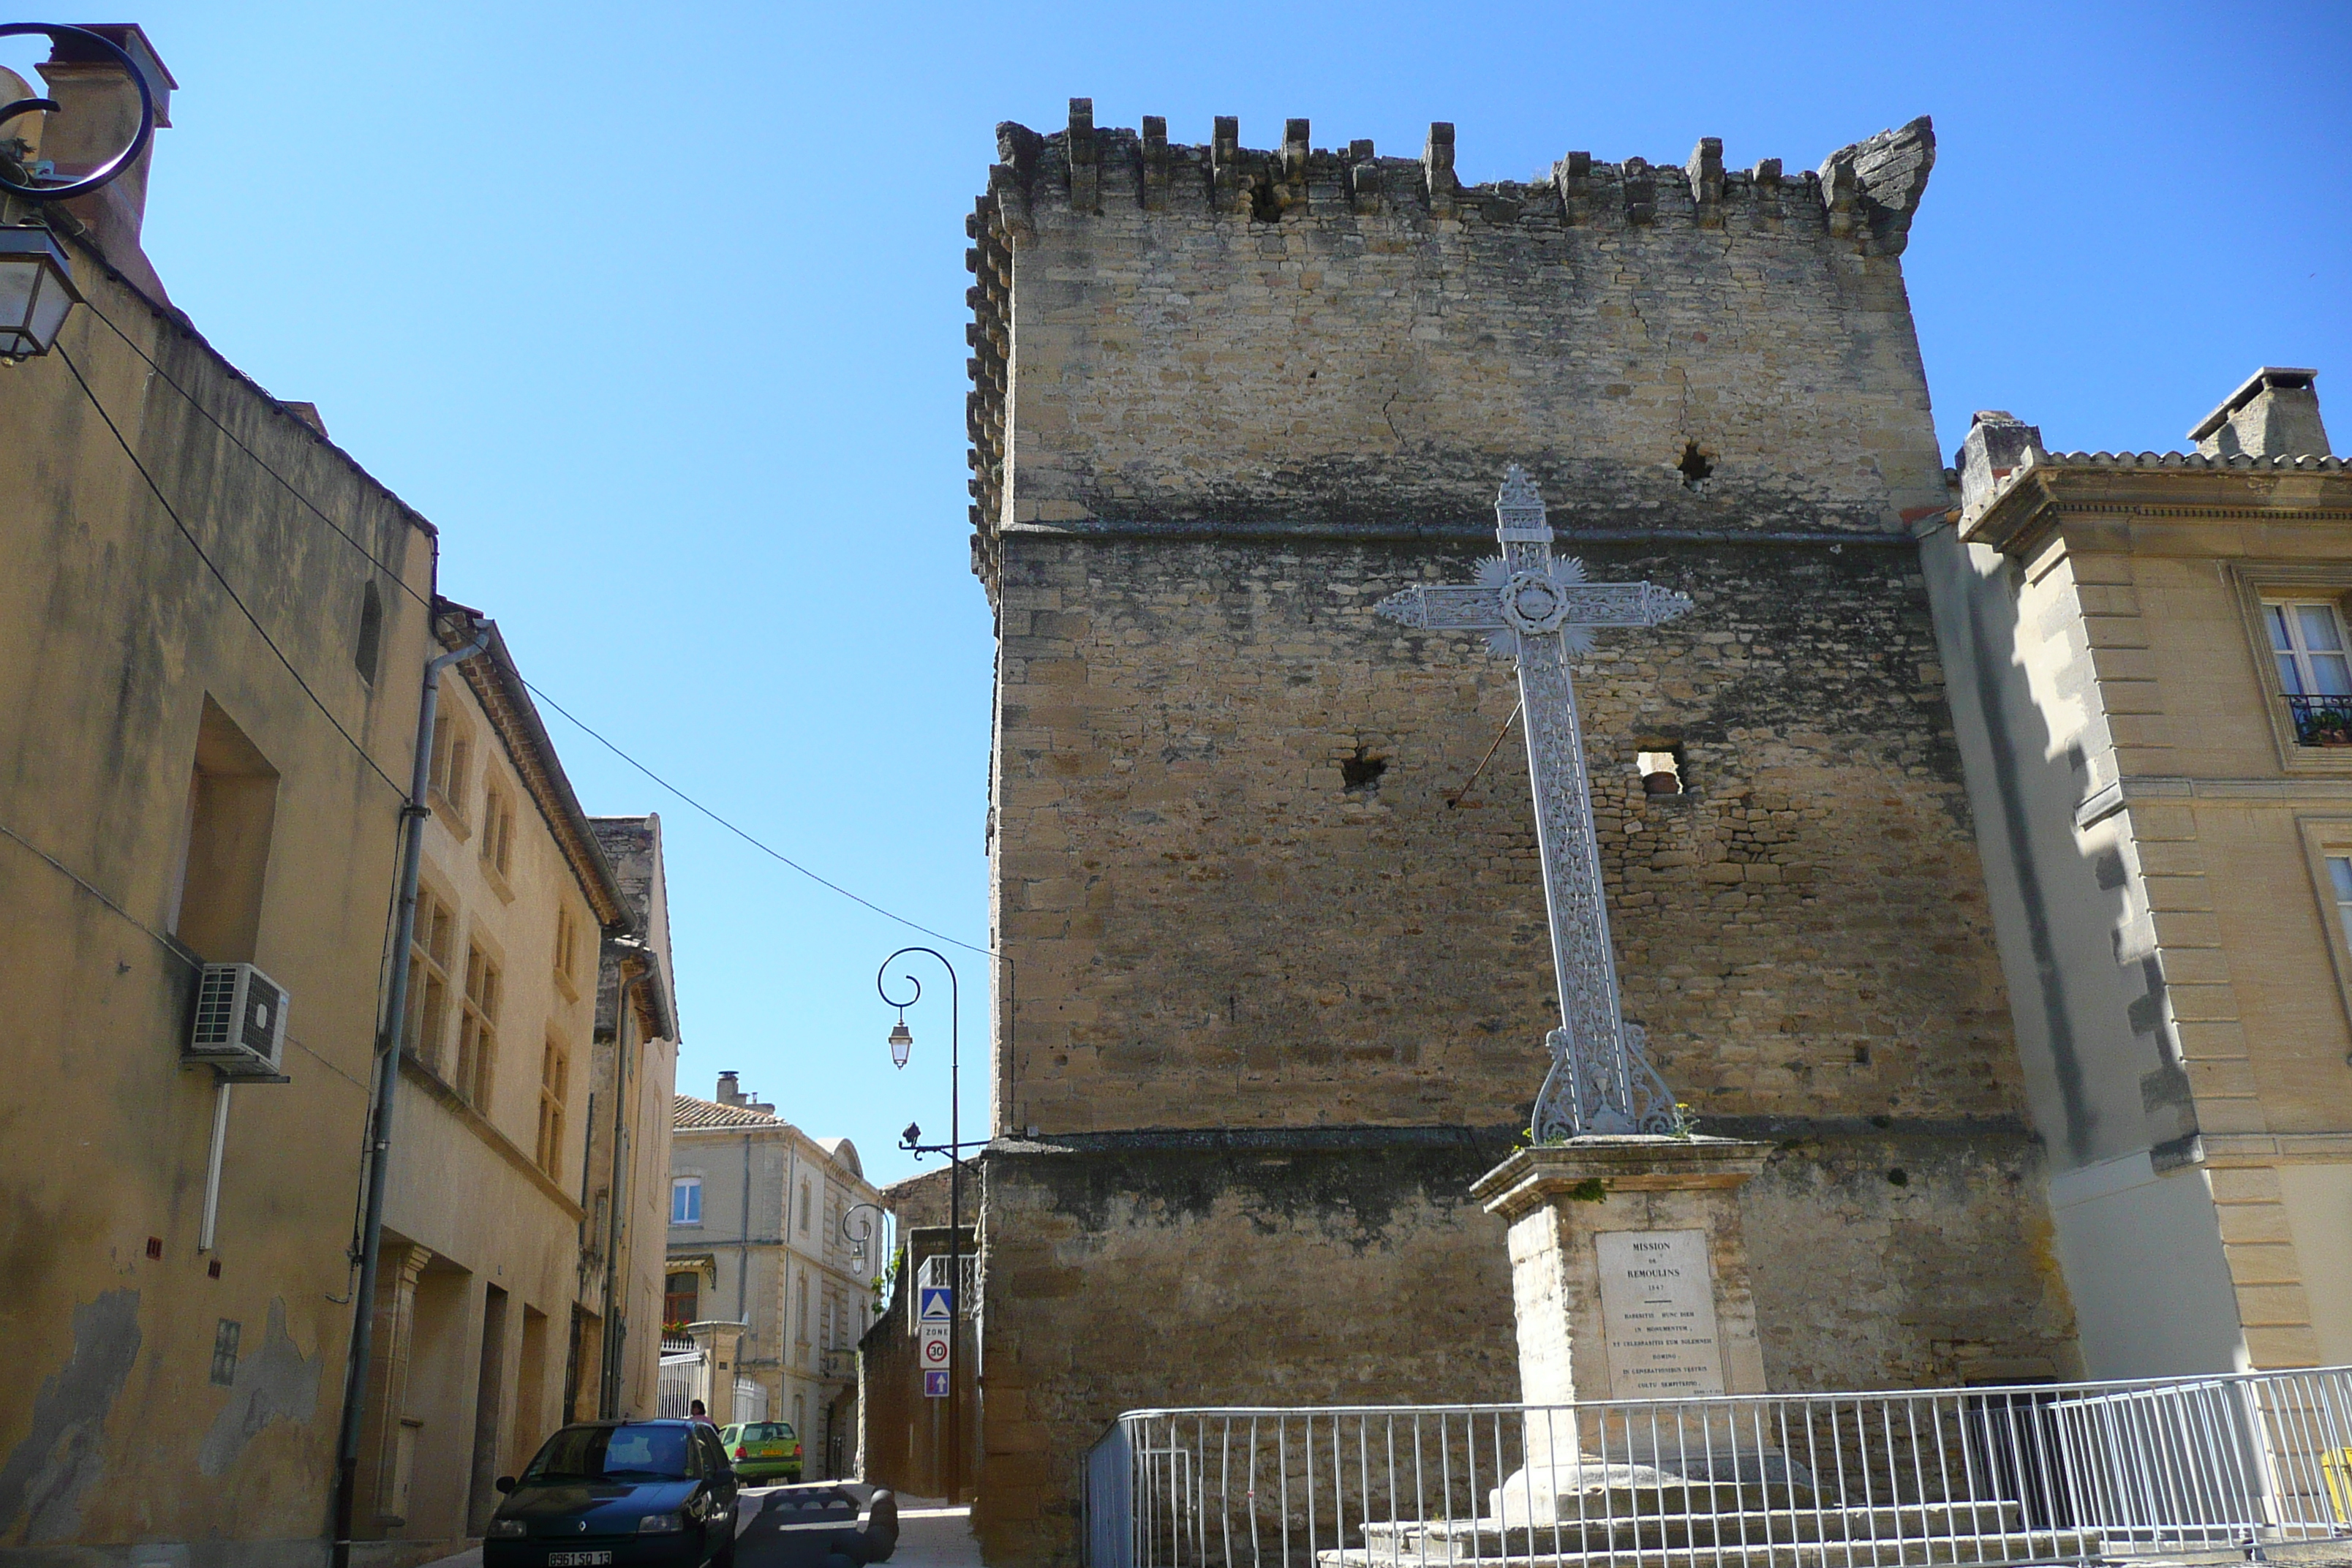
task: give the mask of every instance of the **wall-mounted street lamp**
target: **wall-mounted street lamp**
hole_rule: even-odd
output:
[[[140,120],[134,134],[121,150],[81,175],[61,179],[0,156],[0,190],[11,200],[0,200],[0,360],[10,363],[48,353],[79,296],[67,257],[42,215],[43,206],[100,189],[131,166],[151,141],[156,119],[152,96],[144,72],[128,52],[99,32],[61,24],[20,23],[0,26],[0,37],[38,35],[48,37],[55,49],[69,44],[76,53],[93,51],[121,66],[139,92]],[[31,112],[58,113],[62,107],[53,99],[32,97],[0,105],[0,128]]]
[[[924,1153],[945,1153],[950,1159],[950,1192],[949,1282],[951,1292],[946,1373],[948,1432],[947,1500],[952,1504],[961,1500],[962,1461],[961,1397],[957,1385],[957,1335],[971,1304],[963,1299],[961,1237],[961,1149],[967,1146],[979,1147],[984,1140],[967,1145],[960,1139],[960,985],[953,965],[938,951],[919,946],[900,949],[885,960],[877,975],[877,989],[885,1003],[898,1009],[898,1018],[887,1038],[895,1064],[902,1069],[908,1063],[914,1039],[905,1021],[905,1008],[920,1001],[923,987],[913,973],[901,976],[914,990],[904,1001],[888,995],[886,972],[898,958],[918,952],[933,958],[947,971],[950,984],[950,1133],[945,1144],[923,1144],[919,1126],[910,1122],[898,1147],[920,1158]]]

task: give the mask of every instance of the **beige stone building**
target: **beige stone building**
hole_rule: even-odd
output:
[[[667,1325],[674,1333],[698,1321],[745,1324],[739,1352],[740,1373],[767,1390],[769,1415],[790,1421],[803,1441],[808,1479],[845,1473],[856,1450],[854,1397],[857,1384],[856,1348],[874,1316],[870,1274],[861,1272],[858,1249],[850,1211],[858,1205],[878,1205],[879,1193],[865,1179],[856,1149],[846,1138],[815,1139],[741,1092],[736,1073],[719,1074],[714,1100],[677,1094],[670,1164]]]
[[[1929,542],[1952,685],[2035,1121],[2047,1138],[2054,1237],[2094,1375],[2154,1375],[2352,1363],[2352,474],[2329,455],[2311,371],[2263,369],[2189,432],[2194,452],[2052,453],[2036,428],[2003,414],[1979,414],[1961,455],[1962,510]]]
[[[583,1343],[576,1356],[571,1404],[575,1418],[650,1415],[656,1410],[672,1098],[679,1045],[660,818],[652,816],[593,818],[592,826],[617,875],[629,917],[629,931],[606,934],[599,964],[595,1047],[588,1087],[588,1142],[581,1188],[585,1216],[580,1258],[581,1297],[594,1344]]]
[[[457,667],[465,679],[445,681],[434,736],[415,939],[407,957],[409,996],[386,1200],[373,1370],[356,1530],[409,1541],[455,1542],[478,1533],[499,1500],[493,1479],[515,1471],[565,1417],[566,1384],[602,1350],[603,1297],[582,1281],[586,1135],[591,1117],[599,933],[635,925],[612,868],[573,794],[496,624],[448,605],[436,624],[442,646],[458,650],[487,630],[487,650]]]

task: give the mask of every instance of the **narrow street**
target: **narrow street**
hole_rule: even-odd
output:
[[[845,1568],[855,1560],[836,1553],[842,1522],[836,1518],[798,1518],[783,1488],[745,1488],[742,1494],[736,1563],[739,1568]],[[940,1500],[906,1497],[900,1499],[898,1546],[888,1561],[892,1568],[980,1568],[982,1558],[970,1529],[970,1505],[949,1506]],[[483,1557],[478,1546],[435,1562],[426,1568],[479,1568]]]

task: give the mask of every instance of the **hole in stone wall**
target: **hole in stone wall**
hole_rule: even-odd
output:
[[[1342,759],[1340,764],[1344,790],[1348,793],[1361,793],[1376,790],[1387,765],[1386,760],[1369,756],[1366,748],[1360,745],[1352,757]]]
[[[1265,222],[1278,221],[1282,214],[1270,181],[1261,180],[1251,186],[1252,220]]]
[[[1667,749],[1637,751],[1637,771],[1641,774],[1645,794],[1653,795],[1678,795],[1684,792],[1681,760],[1677,751]]]
[[[1858,1065],[1868,1065],[1872,1060],[1871,1047],[1866,1044],[1858,1044],[1853,1048],[1853,1060]]]
[[[1898,1167],[1890,1169],[1885,1173],[1885,1179],[1891,1184],[1897,1187],[1908,1186],[1910,1179],[1906,1171]]]
[[[1675,467],[1682,473],[1686,488],[1695,488],[1712,475],[1712,464],[1694,441],[1686,441],[1685,449]]]

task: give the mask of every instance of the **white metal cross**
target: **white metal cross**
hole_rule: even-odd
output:
[[[1483,563],[1476,585],[1410,587],[1381,603],[1377,613],[1415,629],[1486,631],[1490,649],[1517,659],[1552,946],[1563,1024],[1548,1037],[1552,1064],[1535,1105],[1530,1129],[1538,1141],[1591,1134],[1672,1133],[1683,1125],[1671,1093],[1647,1060],[1642,1029],[1622,1017],[1570,659],[1590,650],[1593,627],[1651,627],[1686,612],[1689,597],[1650,583],[1588,584],[1580,561],[1552,556],[1553,535],[1541,498],[1519,465],[1509,467],[1496,502],[1502,558]]]

